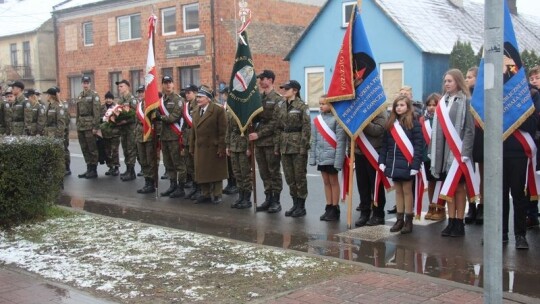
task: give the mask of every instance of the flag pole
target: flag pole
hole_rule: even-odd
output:
[[[254,211],[256,214],[257,202],[257,189],[256,182],[255,161],[255,156],[254,141],[249,141],[250,158],[251,168],[252,191],[253,195]],[[248,134],[252,133],[253,131],[253,126],[251,123],[250,125]]]
[[[355,144],[357,136],[356,135],[351,137],[350,155],[350,159],[349,164],[347,164],[349,167],[348,193],[347,202],[347,223],[348,229],[352,229],[352,202],[353,180],[353,174],[355,159],[355,153],[354,155],[355,148]]]
[[[156,122],[152,120],[152,134],[153,138],[154,150],[156,154],[155,161],[156,162],[154,172],[154,176],[155,196],[157,200],[159,197],[158,192],[159,194],[159,173],[158,175],[159,167],[160,153],[159,148],[159,144],[156,132]],[[152,45],[154,57],[155,59],[155,23],[153,27],[152,38],[151,36],[152,41]],[[152,22],[156,22],[154,18]],[[152,14],[154,15],[154,11]],[[157,108],[156,111],[158,111]]]

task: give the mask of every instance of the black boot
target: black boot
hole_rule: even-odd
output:
[[[275,192],[271,194],[270,199],[271,200],[270,205],[267,212],[270,213],[277,213],[281,211],[282,209],[280,202],[280,193]]]
[[[168,196],[176,190],[177,186],[177,181],[170,180],[170,187],[165,191],[159,194],[162,196]]]
[[[450,236],[453,237],[461,237],[465,236],[464,224],[463,219],[456,218],[455,220],[454,218],[454,225],[452,231],[450,232]]]
[[[361,214],[359,218],[355,223],[356,228],[357,227],[361,227],[365,226],[369,219],[370,218],[371,210],[367,210],[365,211],[361,211]]]
[[[186,182],[184,188],[192,188],[193,186],[193,180],[191,174],[187,174],[186,178]]]
[[[298,203],[297,207],[291,215],[293,218],[302,217],[306,215],[305,203],[305,199],[301,198],[297,198]]]
[[[476,212],[476,219],[475,223],[478,225],[483,225],[484,216],[483,209],[483,204],[478,204]]]
[[[139,177],[144,176],[143,171],[142,173],[142,169],[139,173],[138,172],[136,176]]]
[[[474,203],[469,203],[468,206],[468,211],[465,217],[465,223],[468,224],[474,223],[476,221],[477,211],[476,204]]]
[[[109,166],[109,170],[105,172],[106,177],[107,176],[110,176],[113,169],[112,165],[110,168]]]
[[[320,220],[322,221],[326,220],[326,218],[329,212],[332,207],[332,205],[326,204],[325,207],[325,212],[320,216]]]
[[[391,209],[387,210],[387,213],[390,214],[396,214],[397,212],[397,207],[395,206]]]
[[[339,210],[337,205],[330,205],[328,212],[326,216],[323,220],[328,221],[335,221],[339,220]]]
[[[401,230],[401,234],[407,234],[412,232],[413,228],[413,221],[414,213],[410,213],[405,215],[405,222],[403,227]]]
[[[122,177],[121,178],[122,181],[131,181],[136,179],[136,174],[133,165],[128,165],[127,174]]]
[[[119,167],[117,166],[113,166],[113,169],[111,173],[111,176],[118,176],[120,174],[119,171]]]
[[[236,179],[234,178],[229,178],[227,184],[227,185],[222,191],[223,194],[229,194],[227,195],[235,194],[239,192],[239,190],[236,185]]]
[[[166,172],[159,178],[164,179],[169,179],[168,175]]]
[[[291,216],[296,209],[297,209],[298,205],[298,198],[294,197],[293,198],[292,196],[293,204],[292,208],[291,208],[285,212],[285,216]]]
[[[194,193],[190,197],[191,200],[197,200],[202,196],[201,191],[201,190],[200,186],[196,183],[194,183],[194,187],[193,188],[195,189]]]
[[[238,208],[238,207],[242,202],[244,199],[244,191],[240,190],[238,194],[238,197],[232,205],[231,203],[231,208]]]
[[[441,231],[441,236],[445,237],[450,236],[452,232],[454,229],[455,222],[455,218],[449,218],[448,220],[448,224],[446,228]]]
[[[268,211],[269,208],[271,203],[271,193],[265,193],[265,200],[261,205],[256,207],[256,212],[267,211]]]
[[[152,178],[145,178],[145,186],[141,189],[137,190],[138,193],[144,194],[153,193],[155,192],[154,181]]]
[[[98,177],[97,170],[97,165],[90,165],[90,169],[86,175],[86,178],[89,179],[97,178]]]
[[[83,173],[78,175],[79,178],[87,178],[87,176],[91,170],[91,165],[87,165],[87,169],[86,172]]]
[[[128,174],[129,170],[129,166],[127,166],[125,171],[120,174],[120,177],[122,177]]]
[[[396,216],[396,223],[390,228],[390,232],[397,232],[402,230],[405,223],[404,220],[404,213],[397,213]]]
[[[252,207],[252,203],[250,199],[251,197],[251,191],[242,191],[244,192],[243,199],[237,206],[236,208],[239,209],[245,209],[250,208]]]
[[[64,176],[66,176],[71,175],[72,171],[71,173],[70,167],[67,163],[65,166],[65,171]]]
[[[193,181],[193,186],[191,188],[188,192],[186,192],[185,198],[187,198],[191,199],[193,195],[197,192],[198,185],[194,182]]]
[[[171,198],[182,198],[185,196],[184,185],[186,184],[182,183],[178,183],[178,185],[174,191],[168,196]]]

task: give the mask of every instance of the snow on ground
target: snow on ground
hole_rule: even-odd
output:
[[[83,215],[75,215],[70,217],[53,219],[38,224],[21,226],[9,232],[0,232],[0,263],[11,264],[50,279],[56,280],[82,289],[105,294],[126,303],[136,303],[145,298],[160,298],[166,301],[206,302],[215,299],[233,303],[238,300],[266,296],[265,292],[276,291],[296,287],[307,279],[320,280],[333,272],[346,272],[354,267],[326,260],[295,255],[283,251],[242,244],[214,237],[146,225],[122,220]]]

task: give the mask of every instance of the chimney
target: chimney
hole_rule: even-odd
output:
[[[452,5],[458,8],[463,8],[463,0],[448,0]]]
[[[518,14],[517,9],[517,0],[507,0],[508,7],[511,14],[516,15]]]

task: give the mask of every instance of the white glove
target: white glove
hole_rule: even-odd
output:
[[[413,176],[417,174],[418,174],[419,171],[417,170],[411,169],[410,171],[410,175]]]
[[[465,156],[464,156],[461,157],[462,162],[467,162],[471,160],[467,157]]]
[[[382,171],[384,171],[386,167],[384,164],[379,164],[379,169]]]
[[[536,174],[539,175],[540,175],[540,170],[536,171]]]

